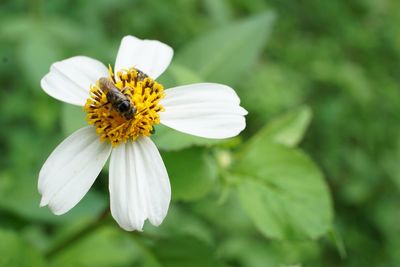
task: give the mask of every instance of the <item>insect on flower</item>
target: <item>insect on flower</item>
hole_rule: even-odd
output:
[[[132,119],[136,111],[136,109],[127,96],[122,93],[129,89],[123,88],[121,92],[110,79],[104,77],[99,79],[99,86],[101,90],[105,93],[108,101],[106,104],[111,104],[112,108],[119,112],[124,118],[128,120]]]
[[[142,40],[132,36],[127,36],[122,39],[113,70],[104,66],[101,62],[88,57],[78,56],[54,63],[41,81],[41,87],[47,94],[61,101],[83,107],[87,114],[87,121],[89,125],[78,130],[63,141],[51,154],[44,164],[39,174],[38,190],[42,196],[40,206],[47,206],[58,216],[70,210],[83,198],[94,182],[110,156],[109,179],[110,203],[111,214],[122,228],[129,231],[142,229],[146,218],[155,226],[160,225],[167,213],[171,197],[171,190],[168,175],[159,152],[150,137],[154,130],[153,126],[159,123],[185,133],[208,138],[228,138],[238,135],[245,127],[245,116],[248,112],[240,106],[240,101],[234,90],[225,85],[212,83],[202,83],[187,85],[166,89],[155,80],[169,65],[174,51],[166,44],[153,40]]]

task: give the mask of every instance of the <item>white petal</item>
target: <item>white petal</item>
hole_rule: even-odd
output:
[[[90,188],[104,165],[111,152],[111,144],[104,142],[100,142],[95,130],[92,126],[87,126],[75,132],[62,142],[51,154],[44,164],[39,174],[39,182],[38,187],[39,191],[42,195],[41,206],[48,205],[53,212],[58,215],[65,213],[75,206],[84,196]]]
[[[130,142],[120,145],[112,151],[110,163],[110,177],[109,186],[111,202],[111,211],[112,215],[121,227],[128,231],[137,230],[141,231],[145,220],[148,219],[152,224],[156,226],[160,225],[167,213],[171,197],[171,192],[169,180],[167,172],[161,157],[154,143],[147,137],[141,137],[134,142]]]
[[[50,68],[50,72],[43,77],[41,81],[41,86],[44,91],[51,96],[57,99],[71,104],[83,106],[89,96],[90,85],[95,83],[100,77],[106,77],[109,75],[108,70],[101,62],[91,58],[83,56],[78,56],[70,58],[54,63]]]
[[[160,76],[169,65],[173,55],[173,49],[169,46],[161,42],[154,40],[142,40],[132,36],[125,36],[122,40],[120,45],[115,64],[115,73],[120,70],[134,67],[142,71],[154,79]]]
[[[202,137],[219,139],[232,137],[238,135],[246,126],[244,115],[248,112],[240,106],[240,100],[234,90],[226,85],[211,83],[201,83],[177,87],[166,90],[166,97],[160,101],[166,111],[160,113],[160,117],[161,123],[176,130],[186,133]]]

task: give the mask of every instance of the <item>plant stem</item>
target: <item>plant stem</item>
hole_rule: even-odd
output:
[[[94,231],[104,224],[108,217],[109,219],[110,212],[109,208],[106,208],[100,215],[97,220],[95,220],[71,236],[67,239],[51,248],[50,250],[45,253],[45,257],[47,258],[51,258],[64,249],[75,243],[77,241],[84,237],[88,234]]]

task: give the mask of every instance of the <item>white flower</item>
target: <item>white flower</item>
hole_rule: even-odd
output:
[[[60,215],[65,213],[75,206],[84,196],[90,188],[110,155],[109,186],[112,216],[124,230],[141,230],[146,219],[156,226],[160,225],[166,215],[171,197],[169,178],[161,157],[156,147],[149,137],[152,132],[153,124],[161,123],[176,130],[198,136],[210,138],[228,138],[239,134],[245,127],[246,110],[239,106],[240,101],[235,92],[228,86],[214,83],[203,83],[181,86],[165,90],[155,80],[169,65],[174,51],[167,45],[155,40],[141,40],[132,36],[127,36],[122,39],[115,64],[115,74],[99,61],[88,57],[78,56],[54,63],[41,82],[41,86],[46,93],[59,100],[76,105],[83,106],[88,113],[87,118],[90,125],[78,130],[62,142],[52,153],[44,164],[39,175],[38,189],[42,196],[40,206],[49,206],[53,213]],[[134,113],[133,118],[124,115],[123,110],[117,106],[120,102],[113,101],[99,79],[106,76],[123,95],[119,100],[127,101]]]

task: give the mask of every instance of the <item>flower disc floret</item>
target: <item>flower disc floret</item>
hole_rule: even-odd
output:
[[[130,103],[135,109],[134,116],[129,120],[115,108],[107,97],[107,90],[101,87],[98,79],[95,85],[91,85],[90,92],[90,97],[88,98],[84,107],[87,113],[87,119],[88,123],[94,125],[101,141],[109,140],[114,147],[122,142],[126,143],[129,140],[135,140],[140,136],[150,136],[153,131],[153,126],[160,123],[160,117],[159,112],[164,110],[163,106],[159,103],[164,96],[164,90],[163,86],[139,70],[132,68],[128,70],[119,71],[115,77],[110,67],[110,73],[109,78],[118,90],[119,90],[129,99]]]

